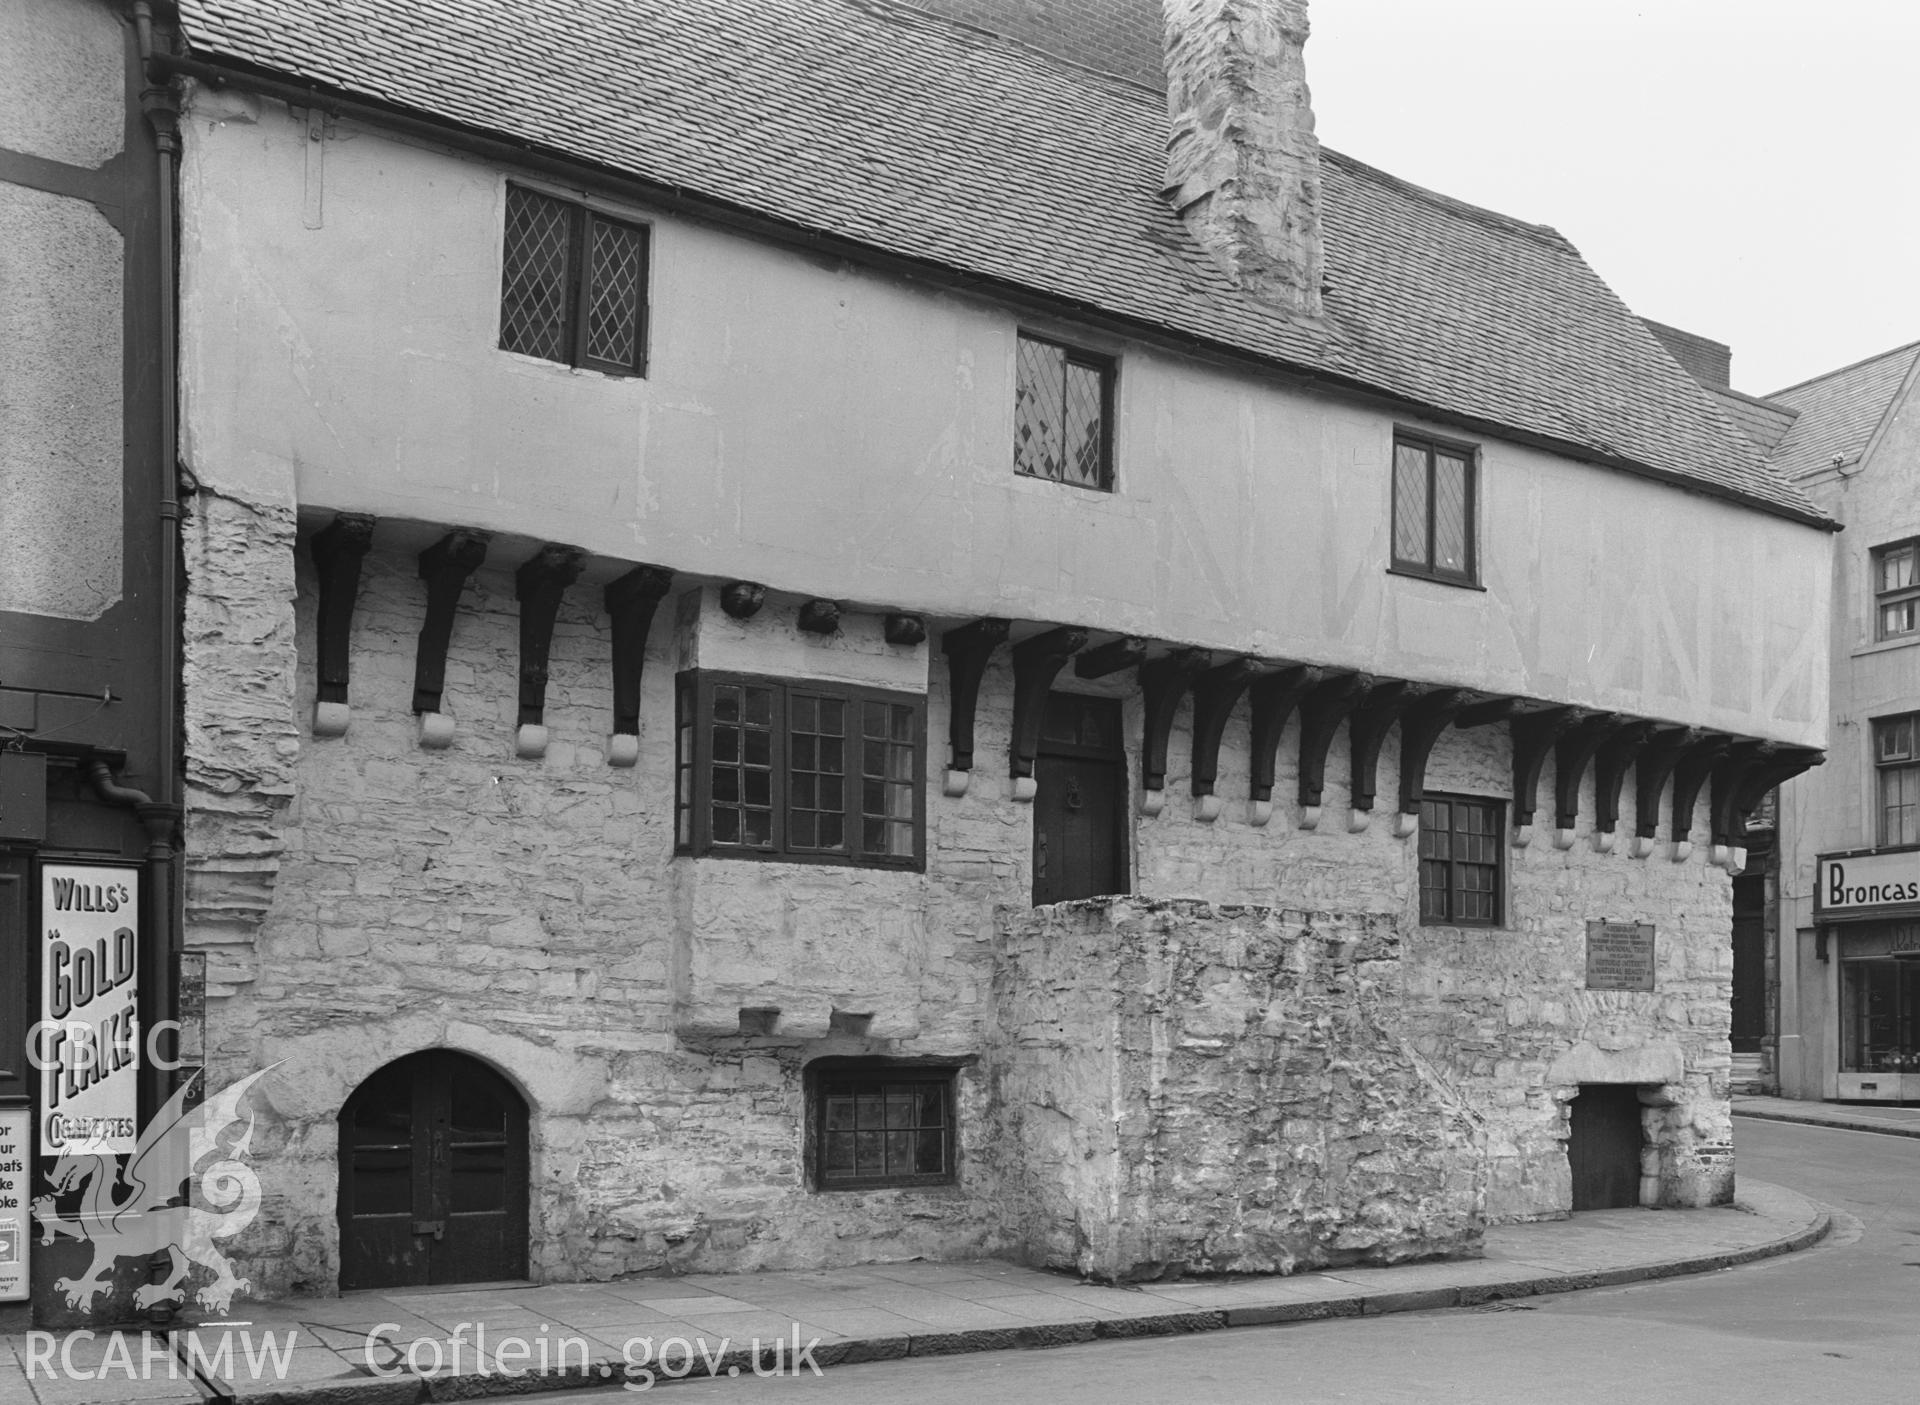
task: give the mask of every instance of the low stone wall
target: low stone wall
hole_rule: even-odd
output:
[[[1361,1262],[1381,1263],[1476,1251],[1483,1223],[1482,1134],[1476,1118],[1425,1065],[1395,1029],[1401,994],[1398,922],[1392,914],[1332,914],[1114,897],[1001,914],[993,993],[999,1035],[991,1043],[1001,1104],[1008,1204],[1034,1261],[1102,1278],[1133,1279],[1177,1272],[1274,1272]]]

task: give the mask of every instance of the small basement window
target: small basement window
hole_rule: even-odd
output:
[[[952,1184],[956,1179],[955,1068],[865,1059],[820,1059],[808,1069],[813,1185],[817,1190],[848,1190]]]

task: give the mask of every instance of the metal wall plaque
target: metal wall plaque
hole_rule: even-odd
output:
[[[112,1155],[134,1151],[136,1141],[136,1095],[139,1068],[138,979],[140,940],[140,873],[132,866],[48,862],[41,865],[41,977],[42,1036],[36,1041],[43,1062],[40,1153],[43,1160],[68,1155]]]
[[[1613,922],[1590,920],[1587,924],[1587,952],[1586,987],[1597,990],[1651,991],[1655,989],[1655,926],[1650,923]]]

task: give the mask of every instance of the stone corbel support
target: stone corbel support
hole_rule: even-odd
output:
[[[967,793],[973,762],[976,712],[979,688],[992,652],[1007,639],[1011,621],[997,618],[983,618],[948,631],[942,638],[942,650],[949,663],[949,717],[950,761],[943,792],[954,799]]]
[[[927,630],[923,617],[915,613],[888,613],[883,619],[883,635],[887,644],[899,647],[917,646],[927,638]]]
[[[633,766],[638,760],[641,693],[646,643],[658,605],[671,588],[672,571],[642,564],[605,586],[602,599],[612,622],[613,730],[608,742],[608,764],[623,768]]]
[[[1022,641],[1012,649],[1015,678],[1015,692],[1010,764],[1015,801],[1031,801],[1036,793],[1034,767],[1047,697],[1055,678],[1070,657],[1086,643],[1087,631],[1082,628],[1063,626]]]
[[[1145,661],[1149,647],[1147,639],[1125,635],[1078,655],[1074,660],[1075,676],[1089,681],[1141,665]]]
[[[547,544],[516,571],[516,598],[520,605],[519,726],[516,735],[516,754],[523,759],[540,759],[546,752],[548,737],[544,714],[552,635],[565,589],[578,578],[584,567],[584,554],[575,548]]]
[[[1671,855],[1674,862],[1684,861],[1691,853],[1691,830],[1697,801],[1713,770],[1735,740],[1730,735],[1709,733],[1701,737],[1679,757],[1673,772],[1672,844]]]
[[[454,720],[442,711],[447,653],[460,598],[471,575],[484,562],[490,539],[489,533],[461,529],[449,533],[418,556],[418,575],[427,585],[426,609],[416,648],[416,664],[412,708],[418,719],[420,745],[429,749],[444,749],[453,740]]]
[[[317,644],[318,682],[313,732],[316,737],[336,737],[344,734],[349,726],[350,635],[362,564],[370,546],[376,519],[366,514],[342,513],[309,540],[309,549],[316,568],[318,588]]]
[[[1627,723],[1625,719],[1615,714],[1601,714],[1587,717],[1561,734],[1555,741],[1555,847],[1564,850],[1573,846],[1581,783],[1596,752]]]
[[[796,624],[801,631],[819,635],[832,635],[840,629],[840,606],[836,601],[815,598],[804,602],[797,613]]]
[[[766,596],[766,587],[760,583],[738,580],[727,583],[720,589],[720,600],[723,611],[730,617],[742,621],[750,619],[763,607]]]
[[[1668,727],[1656,730],[1643,745],[1636,760],[1636,800],[1635,833],[1632,849],[1633,858],[1646,858],[1652,853],[1659,817],[1659,804],[1667,783],[1680,759],[1690,746],[1699,740],[1700,733],[1685,727]]]
[[[1409,837],[1417,828],[1420,803],[1424,795],[1425,775],[1431,752],[1439,738],[1454,722],[1464,705],[1465,693],[1461,689],[1439,688],[1428,691],[1411,703],[1400,719],[1400,765],[1396,837]]]
[[[1142,787],[1141,814],[1150,816],[1158,814],[1164,801],[1164,782],[1171,727],[1181,701],[1196,677],[1212,665],[1212,653],[1201,649],[1181,649],[1139,666],[1144,706],[1142,746]]]
[[[1272,796],[1278,747],[1285,725],[1302,698],[1326,679],[1326,669],[1298,664],[1252,682],[1250,689],[1251,733],[1249,824],[1259,827],[1269,822],[1272,811]]]
[[[1618,825],[1621,797],[1626,778],[1633,766],[1634,760],[1656,728],[1652,723],[1641,721],[1625,724],[1602,742],[1594,754],[1595,806],[1594,848],[1603,854],[1613,849]]]
[[[1190,788],[1195,801],[1195,819],[1210,821],[1218,817],[1221,806],[1214,789],[1217,778],[1220,745],[1228,719],[1239,699],[1259,672],[1262,665],[1254,659],[1237,658],[1202,672],[1193,682],[1194,705]]]
[[[1584,710],[1566,707],[1555,707],[1540,711],[1516,714],[1510,723],[1513,773],[1512,819],[1514,848],[1525,848],[1531,841],[1533,820],[1537,805],[1539,779],[1547,756],[1560,736],[1571,727],[1585,720],[1589,715]]]
[[[1326,758],[1340,724],[1373,686],[1375,680],[1363,674],[1346,674],[1324,680],[1300,701],[1300,751],[1298,796],[1302,810],[1300,828],[1315,830],[1320,822]]]

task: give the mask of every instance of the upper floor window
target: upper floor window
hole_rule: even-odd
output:
[[[681,674],[677,758],[677,847],[682,852],[877,866],[918,868],[924,855],[924,697],[842,684],[703,672]]]
[[[1920,633],[1920,540],[1910,540],[1879,548],[1873,554],[1875,579],[1877,628],[1876,637],[1883,640]]]
[[[1920,721],[1920,713],[1874,721],[1873,725],[1879,802],[1878,845],[1885,847],[1920,844],[1920,759],[1915,750],[1916,723]]]
[[[1395,438],[1392,511],[1393,568],[1399,571],[1468,584],[1476,582],[1477,566],[1475,548],[1477,508],[1476,466],[1472,450],[1402,434]]]
[[[646,298],[649,241],[646,227],[609,217],[596,210],[510,184],[507,189],[500,331],[501,348],[555,362],[620,375],[643,375],[645,370]]]
[[[1112,360],[1022,333],[1018,337],[1014,448],[1016,473],[1111,492],[1113,365]]]
[[[1430,796],[1421,801],[1419,832],[1419,875],[1420,919],[1425,924],[1500,925],[1503,878],[1502,811],[1501,802],[1458,797]]]

